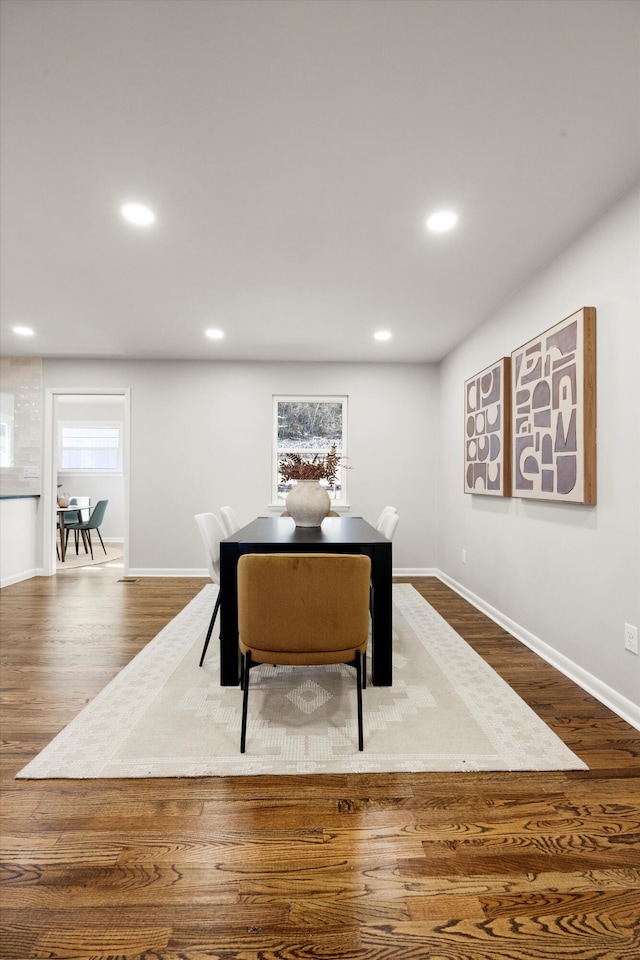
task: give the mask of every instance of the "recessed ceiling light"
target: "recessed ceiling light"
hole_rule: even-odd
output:
[[[429,216],[426,222],[427,229],[433,232],[445,232],[453,228],[458,223],[458,216],[455,212],[446,210],[436,212]]]
[[[386,341],[391,339],[392,334],[388,331],[381,330],[374,334],[374,338],[379,341]]]
[[[205,331],[207,337],[214,339],[220,339],[224,337],[224,332],[219,329],[212,328]]]
[[[155,215],[151,209],[141,204],[135,203],[128,203],[123,205],[120,209],[122,216],[129,222],[137,226],[147,226],[151,224],[155,221]]]
[[[14,333],[21,336],[33,336],[35,331],[31,328],[25,326],[17,325],[12,328]]]

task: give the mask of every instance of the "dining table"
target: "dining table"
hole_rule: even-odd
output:
[[[335,553],[368,555],[371,560],[371,647],[372,681],[375,686],[392,686],[392,543],[361,517],[327,516],[318,527],[297,527],[292,517],[274,517],[259,517],[220,542],[220,681],[223,686],[237,685],[240,681],[238,631],[237,566],[240,555],[252,553]]]

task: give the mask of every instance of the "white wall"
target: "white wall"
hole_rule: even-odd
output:
[[[524,638],[548,645],[590,684],[590,674],[616,694],[640,705],[640,658],[623,649],[623,623],[640,624],[640,419],[639,366],[640,295],[639,280],[640,224],[640,192],[626,198],[448,357],[440,366],[440,450],[438,564],[446,575],[521,627]],[[598,420],[597,505],[591,507],[466,495],[463,491],[463,383],[468,377],[584,305],[597,307],[597,416]],[[461,564],[461,549],[466,548],[467,564]]]
[[[0,500],[0,586],[4,587],[41,574],[42,568],[39,530],[40,496],[22,496]]]
[[[202,549],[192,515],[231,503],[242,522],[268,513],[271,490],[272,400],[273,394],[346,394],[349,399],[349,456],[348,495],[351,513],[375,522],[383,505],[393,502],[402,516],[394,540],[394,568],[406,570],[432,568],[436,565],[437,369],[428,365],[251,363],[132,361],[43,361],[44,387],[87,388],[93,383],[105,388],[131,387],[130,530],[130,573],[204,570]]]

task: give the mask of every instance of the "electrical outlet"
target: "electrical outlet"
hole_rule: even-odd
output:
[[[40,474],[40,468],[37,466],[33,466],[29,467],[23,467],[23,478],[39,478]]]
[[[466,563],[466,549],[462,549],[461,560],[462,558],[462,563]]]
[[[626,650],[637,655],[639,654],[638,627],[625,623],[624,628],[624,644]]]

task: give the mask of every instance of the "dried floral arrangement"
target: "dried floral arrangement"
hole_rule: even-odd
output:
[[[283,481],[287,482],[295,480],[315,480],[326,479],[332,486],[336,481],[338,468],[340,464],[341,457],[337,455],[334,444],[327,455],[319,458],[317,453],[311,461],[304,461],[298,454],[292,453],[288,454],[285,459],[279,461],[279,469]]]

